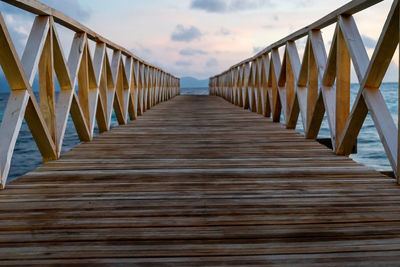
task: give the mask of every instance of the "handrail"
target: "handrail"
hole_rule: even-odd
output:
[[[348,3],[332,12],[319,20],[293,33],[265,48],[252,57],[242,61],[232,66],[227,70],[224,73],[246,63],[248,63],[276,48],[284,46],[287,42],[291,41],[295,41],[304,37],[308,35],[310,30],[316,30],[324,28],[333,24],[337,22],[337,17],[341,15],[353,15],[380,2],[385,0],[353,0]],[[220,75],[217,75],[211,78],[213,78]]]
[[[369,58],[354,19],[352,15],[378,3],[383,0],[354,0],[314,23],[292,34],[269,46],[254,56],[237,64],[220,74],[210,78],[210,94],[223,97],[234,104],[271,118],[276,122],[281,122],[281,113],[287,129],[295,129],[300,114],[306,139],[317,139],[325,112],[327,116],[333,150],[336,154],[348,156],[352,151],[368,112],[370,113],[399,184],[400,180],[399,144],[400,134],[388,108],[379,89],[399,42],[399,0],[394,0],[371,60]],[[352,61],[360,84],[359,92],[350,112],[350,77],[351,63]],[[335,23],[336,27],[328,56],[327,54],[320,30]],[[295,41],[306,36],[307,40],[303,60],[300,59]],[[281,61],[278,49],[284,45],[284,55]]]
[[[46,5],[40,2],[35,0],[31,1],[23,0],[0,0],[2,1],[26,11],[41,16],[51,16],[55,22],[75,32],[85,32],[88,38],[98,43],[105,43],[108,47],[112,49],[121,51],[124,55],[129,56],[138,61],[144,64],[154,68],[159,69],[158,67],[154,66],[147,62],[141,59],[128,50],[123,47],[116,44],[103,37],[75,20],[67,16],[61,12]],[[171,73],[165,72],[175,78]]]
[[[44,161],[57,160],[60,156],[69,113],[72,118],[80,140],[88,142],[93,139],[96,120],[101,133],[110,129],[113,110],[120,125],[126,124],[130,120],[134,120],[148,109],[175,96],[180,94],[180,80],[171,74],[142,60],[126,49],[110,41],[60,12],[36,0],[0,0],[36,15],[22,58],[19,58],[0,10],[0,63],[11,90],[9,98],[0,128],[0,184],[3,189],[6,184],[16,141],[24,118],[41,153]],[[64,57],[64,52],[61,46],[55,23],[61,24],[75,33],[68,60]],[[31,88],[37,72],[39,77],[39,90],[40,106]],[[96,45],[93,59],[90,52],[89,39],[93,40]],[[61,88],[56,100],[55,85],[55,75]],[[114,50],[110,60],[106,48]]]

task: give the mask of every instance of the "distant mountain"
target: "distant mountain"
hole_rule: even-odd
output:
[[[209,80],[207,79],[203,80],[199,80],[195,78],[191,77],[184,77],[182,78],[181,79],[181,88],[208,88],[209,86]],[[0,93],[9,93],[10,89],[7,81],[3,75],[0,75]],[[38,85],[38,81],[37,76],[34,81],[33,87],[34,91],[37,91],[39,86]],[[59,88],[59,87],[57,83],[56,84],[56,89],[58,92]]]
[[[201,80],[191,77],[185,77],[181,78],[181,88],[208,88],[209,86],[209,79]]]

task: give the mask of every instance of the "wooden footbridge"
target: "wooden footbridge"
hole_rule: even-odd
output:
[[[0,131],[2,184],[5,189],[0,194],[0,265],[52,265],[56,264],[99,265],[290,265],[398,265],[400,257],[400,189],[394,180],[351,160],[347,156],[364,118],[360,114],[371,112],[390,158],[397,164],[397,132],[391,132],[389,117],[382,117],[381,109],[375,110],[380,98],[379,87],[368,87],[373,82],[377,83],[388,64],[387,58],[398,44],[399,23],[399,5],[395,0],[372,59],[364,62],[359,98],[352,111],[345,113],[349,79],[346,67],[352,60],[357,69],[360,65],[357,57],[363,58],[362,45],[351,15],[379,1],[353,1],[311,26],[265,50],[260,54],[211,79],[210,96],[180,96],[179,79],[145,62],[60,13],[32,0],[6,1],[38,15],[27,47],[32,48],[29,58],[20,60],[15,52],[4,21],[0,15],[1,35],[0,63],[9,81],[12,92]],[[41,167],[10,183],[5,183],[9,164],[21,121],[24,116],[46,161]],[[61,111],[71,114],[83,143],[60,157],[59,153],[65,122],[59,123]],[[323,43],[318,42],[319,29],[336,21],[338,26],[326,68],[314,67],[322,62],[315,58]],[[69,59],[65,61],[57,42],[56,21],[77,32]],[[332,138],[333,150],[316,142],[312,132],[319,132],[318,115],[325,112],[329,114],[331,133],[339,138]],[[38,65],[41,82],[40,106],[35,100],[27,70],[34,70],[34,63]],[[305,58],[302,65],[297,61],[294,41],[305,34],[309,36]],[[56,103],[52,76],[40,75],[53,70],[64,86]],[[293,122],[302,112],[307,138],[293,130]],[[285,45],[285,57],[280,70],[274,48]],[[121,127],[109,129],[109,114],[114,108]],[[89,39],[97,42],[95,57],[91,59]],[[95,120],[103,133],[93,138]],[[112,48],[114,53],[113,60],[109,62],[106,49]],[[323,81],[313,94],[314,79]],[[281,109],[286,123],[278,123]],[[311,113],[306,112],[313,102],[315,106]],[[78,80],[78,96],[75,91],[75,80]],[[337,76],[336,84],[327,85]]]

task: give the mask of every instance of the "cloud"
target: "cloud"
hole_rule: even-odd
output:
[[[54,0],[42,0],[42,2],[56,9],[77,20],[80,22],[85,22],[89,20],[91,14],[91,10],[89,8],[82,6],[78,0],[70,0],[66,1]]]
[[[276,28],[276,26],[272,24],[268,24],[261,26],[265,29],[269,29],[267,30],[271,29]]]
[[[140,43],[136,43],[135,47],[132,50],[131,48],[132,53],[136,54],[132,51],[138,52],[141,52],[143,54],[152,54],[152,50],[146,46]]]
[[[79,21],[80,22],[84,22],[89,20],[91,12],[89,8],[82,6],[78,0],[70,0],[66,1],[54,0],[41,0],[41,2],[53,8],[58,10],[71,17]],[[21,15],[21,10],[10,5],[4,3],[0,3],[0,10],[5,13]]]
[[[255,9],[267,6],[268,4],[271,5],[271,0],[192,0],[191,7],[192,9],[196,9],[203,10],[210,13],[223,13],[243,11],[248,10]]]
[[[219,63],[217,59],[216,58],[213,58],[209,59],[206,63],[206,67],[207,67],[209,68],[218,66]]]
[[[221,29],[215,34],[220,35],[226,36],[231,34],[231,31],[229,29],[225,28],[221,27],[223,28],[219,28]]]
[[[270,3],[268,0],[233,0],[230,2],[229,9],[232,11],[239,11],[252,9],[256,9],[264,6]]]
[[[130,49],[133,54],[140,57],[141,58],[148,61],[154,60],[152,58],[153,52],[151,49],[144,45],[140,43],[136,42],[134,48],[132,49]]]
[[[362,35],[362,39],[364,44],[367,49],[374,49],[376,46],[377,41],[365,35]]]
[[[264,49],[264,47],[253,47],[253,54],[257,54],[258,53]]]
[[[0,2],[0,8],[1,12],[5,19],[7,26],[9,32],[13,40],[17,52],[21,55],[23,51],[30,32],[33,21],[36,15],[24,11],[18,8],[8,4]],[[80,22],[84,22],[89,20],[91,14],[90,9],[82,6],[78,0],[70,0],[66,1],[54,0],[42,0],[41,2],[64,13]]]
[[[201,39],[202,35],[203,35],[199,29],[193,26],[186,28],[182,25],[180,24],[178,25],[177,25],[174,31],[171,35],[171,40],[179,42],[190,42],[192,41]]]
[[[299,8],[305,8],[313,6],[315,2],[315,0],[295,0],[297,1],[293,1],[289,2],[294,6],[292,7]]]
[[[187,48],[189,49],[184,49],[180,50],[179,54],[183,56],[188,56],[199,55],[203,55],[207,54],[207,52],[203,50],[197,49],[193,49]]]
[[[175,65],[176,64],[178,66],[184,67],[191,66],[192,64],[192,62],[190,61],[186,61],[182,60],[180,61],[176,61]]]
[[[208,12],[217,13],[222,13],[227,11],[227,5],[226,1],[222,0],[193,0],[191,4],[191,8],[194,9],[199,9],[204,10]]]
[[[6,24],[11,37],[15,48],[18,54],[21,55],[23,51],[30,32],[30,29],[32,24],[33,23],[21,18],[17,15],[5,13],[3,13]]]

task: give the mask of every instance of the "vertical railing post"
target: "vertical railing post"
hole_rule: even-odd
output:
[[[397,107],[398,112],[397,121],[397,156],[396,160],[397,163],[395,171],[395,176],[397,180],[397,182],[400,186],[400,83],[398,80],[398,84]],[[398,66],[400,66],[400,56],[398,60]],[[399,73],[399,81],[400,79],[400,67],[398,71]],[[398,46],[398,50],[400,50],[400,43]],[[400,14],[398,19],[399,21],[400,19]],[[400,35],[399,36],[399,41],[400,39]],[[400,3],[398,4],[399,6],[400,4]],[[399,24],[400,26],[400,21]],[[400,30],[399,33],[400,34]]]
[[[351,66],[351,61],[350,54],[347,47],[342,31],[338,27],[337,38],[337,53],[336,72],[337,76],[336,81],[336,103],[335,126],[335,138],[341,136],[346,125],[349,116],[350,110],[350,100]],[[335,151],[338,147],[340,142],[335,142]]]
[[[49,130],[54,143],[57,143],[57,128],[56,124],[55,97],[54,64],[53,43],[53,20],[51,17],[49,21],[50,25],[40,59],[39,64],[39,86],[40,108],[42,114],[47,126]]]

